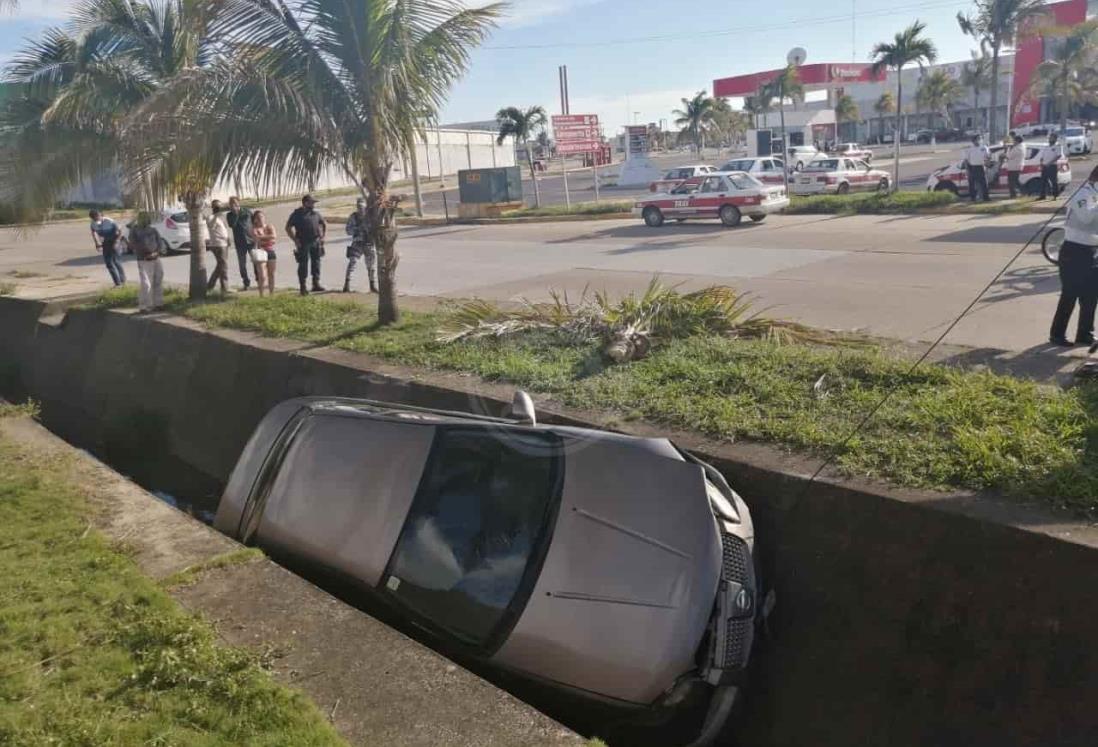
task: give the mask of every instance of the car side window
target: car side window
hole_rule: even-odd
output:
[[[700,192],[707,193],[712,193],[724,191],[723,180],[719,177],[710,177],[705,179]]]
[[[560,493],[562,451],[558,436],[515,429],[444,427],[440,430],[383,582],[385,590],[409,610],[471,645],[487,645],[506,625],[509,611],[516,616],[526,602],[539,568]]]

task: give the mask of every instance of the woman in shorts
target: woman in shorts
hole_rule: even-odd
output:
[[[256,210],[252,216],[252,231],[256,243],[252,258],[260,296],[262,296],[265,288],[268,294],[273,294],[275,287],[276,256],[275,247],[277,236],[275,227],[267,222],[265,214],[260,210]]]

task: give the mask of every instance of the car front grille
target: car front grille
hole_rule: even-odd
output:
[[[726,641],[723,660],[723,669],[736,669],[745,665],[745,648],[747,640],[748,629],[753,623],[752,618],[733,618],[726,621]]]
[[[722,532],[721,537],[723,553],[722,574],[723,580],[737,583],[743,585],[748,581],[748,564],[750,560],[748,547],[745,541],[734,535]]]

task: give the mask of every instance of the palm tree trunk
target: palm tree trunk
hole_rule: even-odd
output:
[[[396,273],[399,257],[396,247],[398,231],[394,218],[394,208],[382,200],[387,185],[380,185],[371,191],[360,183],[360,190],[367,201],[367,221],[370,234],[373,238],[377,254],[378,298],[378,324],[387,325],[399,322],[400,318],[396,288]]]
[[[190,246],[190,271],[188,297],[192,300],[200,300],[206,298],[208,277],[205,260],[206,250],[201,223],[202,219],[202,195],[197,193],[187,193],[185,197],[189,220]]]
[[[894,168],[891,188],[893,192],[898,191],[900,182],[899,173],[900,149],[902,105],[902,69],[897,69],[897,93],[894,138]]]
[[[528,164],[534,189],[535,207],[540,209],[540,190],[538,184],[537,178],[531,151],[528,143],[526,143],[525,148]]]
[[[997,43],[992,46],[992,63],[991,70],[990,103],[988,119],[988,128],[990,141],[997,142],[997,115],[999,68],[999,44]]]

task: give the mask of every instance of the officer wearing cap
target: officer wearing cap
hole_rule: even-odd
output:
[[[295,243],[294,256],[298,266],[298,276],[301,295],[307,295],[306,281],[310,274],[310,262],[311,264],[312,292],[321,292],[325,290],[320,284],[321,258],[325,252],[323,246],[327,228],[326,220],[315,209],[316,200],[310,195],[305,195],[302,199],[302,207],[295,209],[291,214],[285,228],[288,235]]]
[[[358,263],[360,259],[365,258],[368,273],[370,293],[378,293],[376,281],[376,250],[369,232],[366,208],[367,204],[365,199],[359,198],[356,203],[356,211],[349,216],[346,225],[346,232],[352,239],[346,253],[348,259],[345,282],[343,292],[350,292],[352,279]]]
[[[1063,147],[1058,143],[1058,134],[1054,132],[1049,134],[1049,143],[1039,151],[1041,193],[1038,199],[1043,200],[1050,196],[1054,199],[1058,197],[1060,192],[1058,177],[1059,163],[1064,157]]]
[[[964,160],[967,172],[967,177],[970,200],[974,202],[978,199],[985,201],[989,201],[989,194],[986,168],[990,160],[990,151],[983,141],[982,135],[978,134],[972,137],[972,144],[964,150]]]
[[[1078,303],[1079,311],[1075,345],[1089,345],[1094,343],[1095,312],[1098,307],[1098,219],[1098,166],[1072,199],[1068,209],[1065,227],[1065,239],[1059,254],[1059,272],[1062,288],[1050,332],[1050,343],[1062,346],[1072,346],[1066,337],[1067,326],[1074,308]]]

